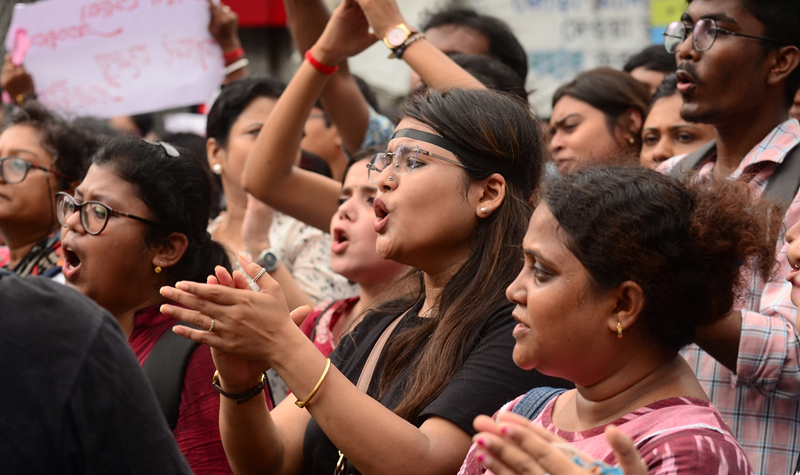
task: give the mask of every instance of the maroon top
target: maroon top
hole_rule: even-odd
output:
[[[219,424],[220,395],[212,388],[212,379],[215,369],[209,347],[199,344],[189,358],[182,387],[178,421],[174,433],[177,443],[195,474],[232,474],[222,445]],[[137,312],[134,317],[134,329],[128,341],[140,364],[144,362],[160,337],[176,324],[176,320],[159,312],[159,306],[153,306]],[[271,408],[270,400],[267,396],[267,401]]]

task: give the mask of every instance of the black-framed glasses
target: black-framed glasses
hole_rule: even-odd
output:
[[[118,216],[125,217],[157,226],[162,226],[157,222],[126,213],[116,210],[105,204],[97,201],[87,201],[79,204],[73,197],[66,193],[58,192],[56,195],[56,213],[58,221],[62,226],[66,226],[67,218],[77,211],[80,212],[80,221],[86,232],[91,235],[96,235],[101,233],[105,228],[111,216]]]
[[[377,184],[378,176],[393,162],[395,175],[405,175],[419,167],[418,159],[420,154],[432,157],[458,166],[462,168],[467,168],[462,163],[448,158],[437,155],[417,147],[411,148],[401,145],[393,152],[377,153],[367,165],[368,171],[368,181],[373,184]]]
[[[55,170],[52,170],[45,167],[32,164],[31,162],[21,157],[16,156],[0,157],[0,177],[6,184],[17,184],[23,182],[31,168],[45,171],[49,173],[53,173],[66,179],[72,181],[72,178]]]
[[[719,33],[777,43],[783,45],[782,41],[776,39],[734,32],[717,26],[715,20],[703,18],[697,21],[694,26],[688,26],[680,21],[670,23],[663,34],[664,38],[664,45],[668,53],[673,54],[677,52],[678,47],[686,38],[687,33],[692,32],[692,37],[693,45],[696,51],[701,52],[708,51],[714,43]]]

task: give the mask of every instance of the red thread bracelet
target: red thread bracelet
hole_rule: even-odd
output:
[[[241,47],[236,49],[229,52],[223,54],[224,61],[226,66],[227,66],[240,59],[244,57],[245,53],[244,49]]]
[[[305,54],[305,59],[317,70],[321,73],[326,75],[330,75],[335,73],[339,69],[338,65],[332,66],[325,65],[316,60],[309,49]]]

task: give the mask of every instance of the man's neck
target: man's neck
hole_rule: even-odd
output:
[[[732,120],[723,124],[715,124],[717,135],[717,155],[714,176],[729,177],[738,167],[747,154],[757,145],[776,127],[788,119],[788,110],[784,107],[762,107],[753,114],[737,114],[736,120]]]

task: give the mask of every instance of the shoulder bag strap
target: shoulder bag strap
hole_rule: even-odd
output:
[[[782,163],[777,166],[764,191],[764,195],[777,203],[784,205],[789,205],[794,199],[800,187],[800,146],[795,146],[785,157]]]
[[[189,358],[198,343],[178,335],[169,329],[160,337],[143,364],[143,368],[153,388],[171,430],[175,429],[178,420],[180,400],[184,377]]]
[[[697,150],[689,154],[679,161],[667,175],[680,180],[682,179],[693,170],[697,169],[711,154],[716,151],[716,140],[712,140]]]
[[[405,312],[393,320],[381,335],[372,349],[357,382],[357,386],[361,391],[366,393],[379,358],[390,336],[401,320],[405,316],[407,312]]]
[[[512,412],[523,416],[531,420],[538,416],[549,401],[566,391],[564,388],[539,387],[531,390],[516,404]]]

